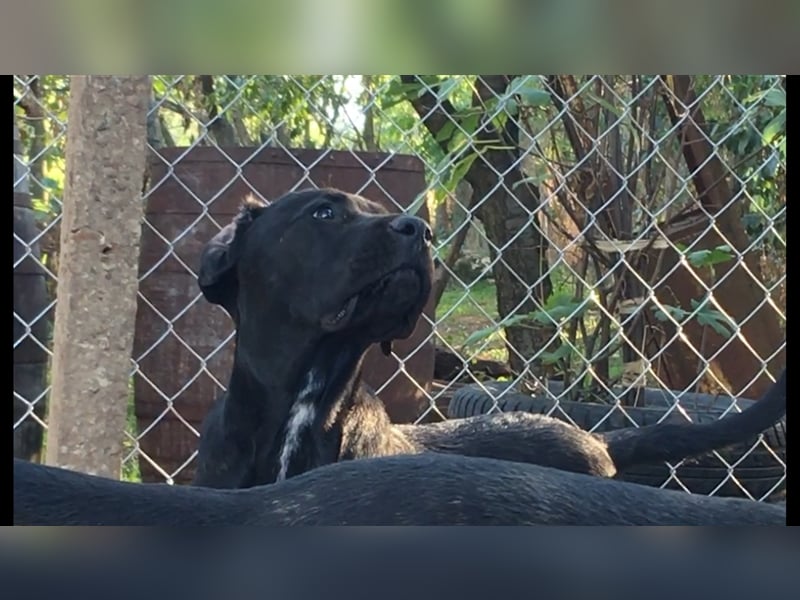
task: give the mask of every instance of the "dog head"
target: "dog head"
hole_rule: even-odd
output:
[[[258,324],[258,315],[270,311],[271,319],[290,319],[293,325],[323,335],[337,333],[353,336],[365,344],[402,339],[410,336],[431,291],[432,260],[430,250],[431,233],[427,223],[415,217],[390,214],[379,205],[364,198],[332,189],[323,189],[288,193],[267,207],[249,198],[238,216],[206,245],[202,255],[198,281],[205,298],[224,307],[241,328]]]

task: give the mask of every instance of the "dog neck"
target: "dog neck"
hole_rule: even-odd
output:
[[[266,329],[250,324],[237,326],[234,363],[224,409],[224,419],[230,428],[238,432],[238,437],[252,440],[252,448],[242,450],[251,456],[251,474],[246,478],[250,485],[269,483],[295,475],[320,465],[338,461],[342,440],[343,420],[359,397],[361,361],[370,344],[351,334],[339,333],[318,337],[292,327],[291,320],[286,320],[271,331],[269,336],[257,335]],[[285,352],[288,347],[282,340],[293,339],[292,353]]]
[[[360,384],[361,362],[368,345],[336,335],[330,335],[319,342],[296,389],[295,399],[283,430],[283,436],[278,457],[278,471],[275,479],[279,481],[321,465],[338,461],[342,438],[341,418],[357,398],[355,392]]]
[[[284,430],[277,480],[282,480],[326,464],[356,458],[415,453],[421,450],[398,428],[393,426],[382,402],[361,380],[361,364],[369,344],[355,345],[352,341],[331,337],[319,346],[318,357],[304,379]]]

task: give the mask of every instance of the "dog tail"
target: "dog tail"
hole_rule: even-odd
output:
[[[675,461],[694,456],[753,438],[772,426],[784,416],[786,411],[786,369],[761,399],[742,412],[708,423],[662,423],[638,428],[630,427],[600,434],[617,469],[621,470],[636,464],[654,463],[662,461]]]

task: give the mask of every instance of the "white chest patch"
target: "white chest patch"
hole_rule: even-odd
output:
[[[288,421],[283,445],[280,455],[280,468],[276,481],[281,481],[285,479],[291,458],[299,447],[301,435],[304,429],[312,424],[316,415],[316,409],[313,396],[320,390],[321,382],[313,371],[307,374],[305,385],[298,395],[291,409]]]

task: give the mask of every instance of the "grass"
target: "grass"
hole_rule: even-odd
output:
[[[438,323],[436,327],[437,333],[455,349],[459,351],[467,338],[476,331],[492,326],[499,320],[496,299],[496,288],[492,281],[481,280],[467,289],[458,284],[452,284],[445,290],[436,311]],[[476,348],[480,350],[475,358],[507,361],[507,351],[499,333],[492,336]],[[476,349],[468,349],[466,353],[470,354]]]
[[[141,482],[141,477],[139,463],[139,454],[135,453],[125,460],[134,448],[136,444],[128,435],[132,436],[135,439],[138,435],[138,424],[135,412],[134,391],[134,387],[133,378],[131,377],[129,385],[129,394],[127,410],[126,429],[127,434],[123,440],[123,460],[121,477],[122,481]]]
[[[477,351],[476,358],[506,362],[508,357],[501,331],[494,332],[489,338],[463,351],[462,347],[467,338],[476,331],[493,326],[499,321],[496,299],[496,287],[492,281],[482,280],[466,289],[459,284],[451,284],[444,292],[436,312],[438,322],[436,329],[437,334],[464,356],[472,358],[472,353]],[[622,373],[622,359],[620,353],[616,352],[609,359],[609,374],[612,381]],[[597,315],[588,314],[584,317],[590,330],[597,326]],[[579,332],[576,342],[578,350],[583,350],[583,341]]]

